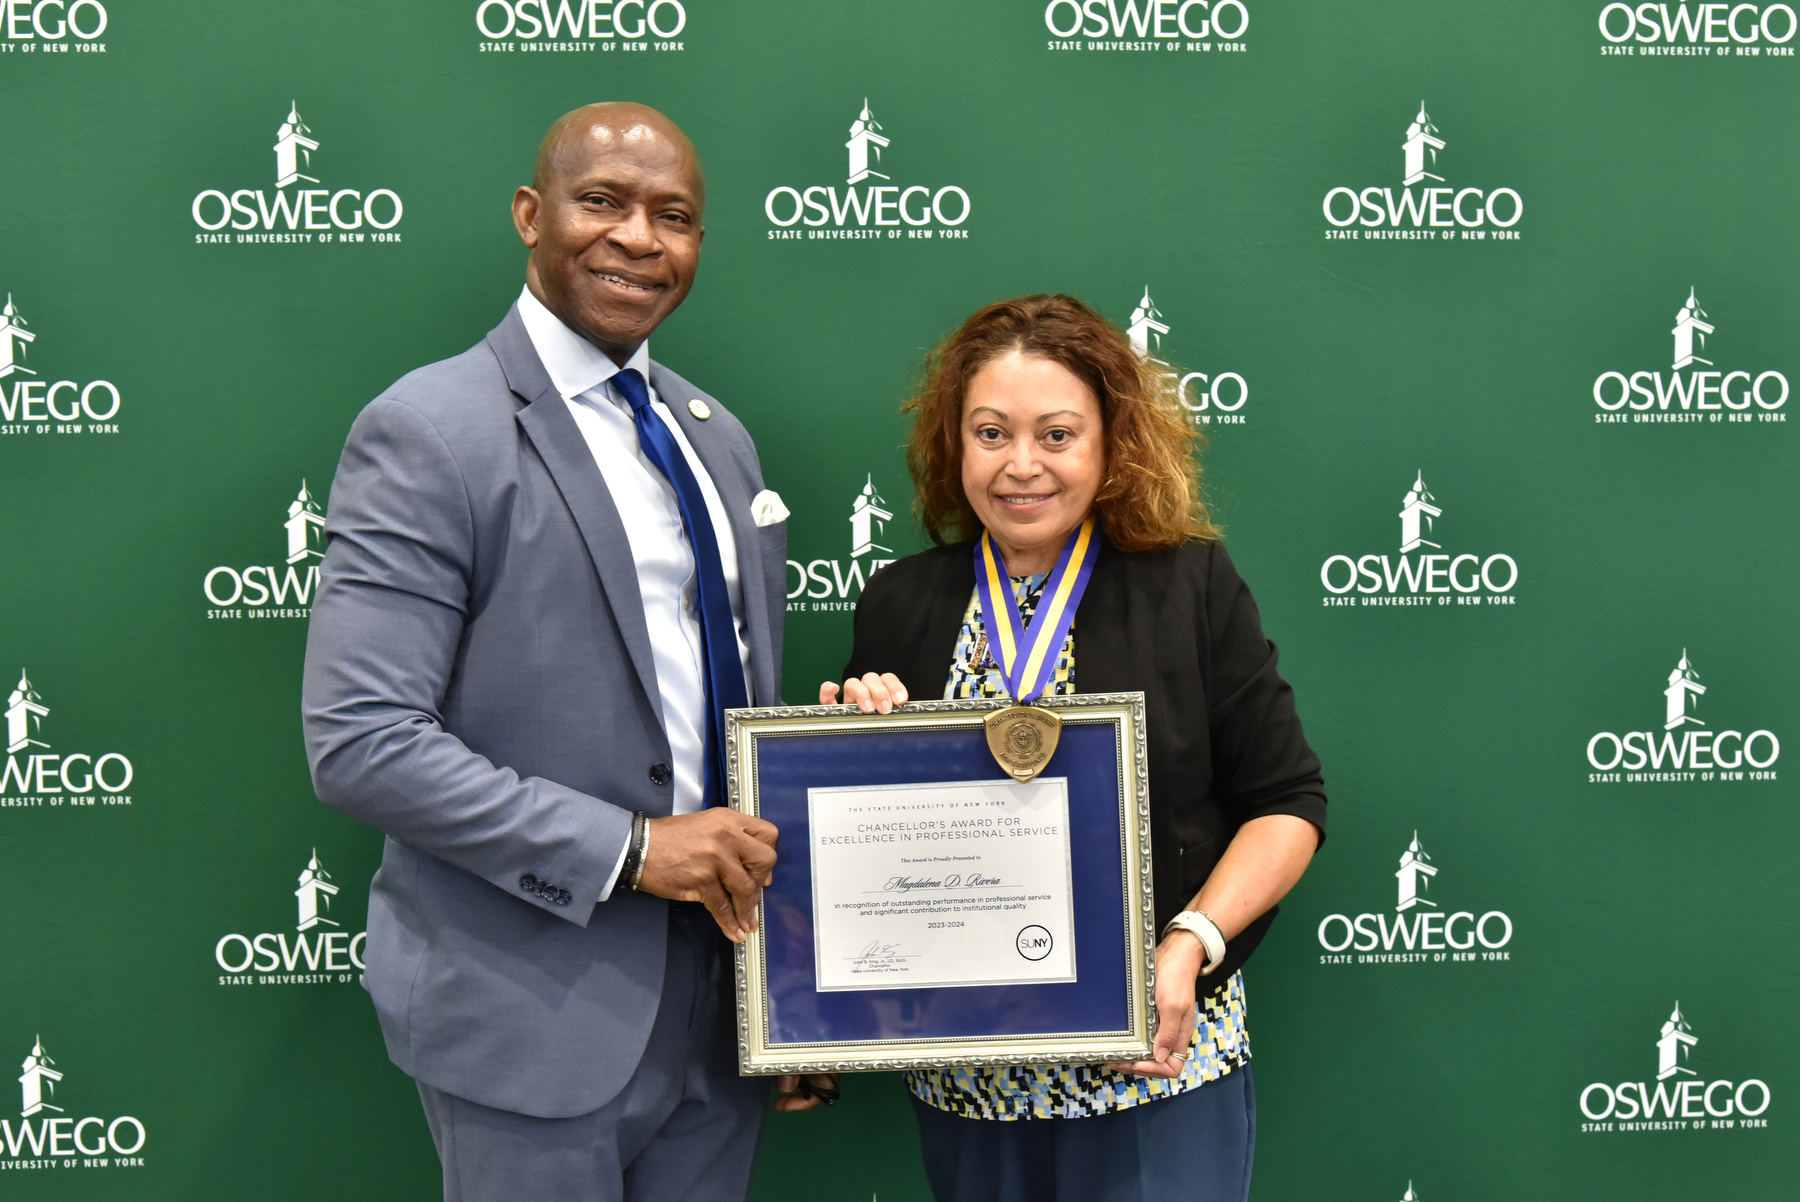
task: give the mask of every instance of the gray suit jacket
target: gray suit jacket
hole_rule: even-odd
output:
[[[310,619],[302,717],[317,796],[388,834],[371,891],[365,976],[392,1060],[415,1079],[487,1106],[546,1118],[585,1114],[609,1102],[635,1070],[656,1013],[664,966],[667,902],[623,888],[595,904],[628,836],[632,810],[668,816],[674,798],[651,646],[632,556],[619,515],[582,435],[536,354],[516,310],[469,352],[408,374],[372,402],[353,424],[331,492],[322,576]],[[651,379],[715,482],[735,534],[752,668],[752,704],[778,704],[785,588],[786,524],[756,528],[749,503],[763,485],[752,439],[725,407],[656,364]],[[695,420],[685,402],[704,398],[711,420]]]

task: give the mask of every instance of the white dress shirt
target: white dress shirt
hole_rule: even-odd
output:
[[[593,344],[570,329],[525,288],[517,307],[531,342],[584,437],[622,521],[634,561],[650,639],[664,729],[671,748],[675,815],[702,809],[704,797],[703,761],[708,723],[703,652],[693,554],[683,527],[674,486],[643,453],[628,401],[608,382],[621,368]],[[650,387],[651,409],[670,431],[703,492],[717,541],[733,614],[740,659],[748,691],[750,654],[744,627],[742,592],[734,534],[715,484],[660,396]],[[625,365],[650,380],[648,342],[643,343]],[[624,860],[623,850],[600,900],[609,898]]]

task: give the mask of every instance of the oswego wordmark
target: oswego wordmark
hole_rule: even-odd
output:
[[[477,48],[484,52],[546,52],[683,51],[685,42],[675,41],[687,27],[688,12],[681,0],[479,0],[475,8],[475,24],[483,39]]]
[[[1050,0],[1043,13],[1045,27],[1052,37],[1047,46],[1051,51],[1204,52],[1242,52],[1248,48],[1243,39],[1250,25],[1249,9],[1244,0],[1123,0]]]
[[[1794,8],[1787,4],[1654,2],[1633,4],[1614,1],[1601,7],[1598,22],[1602,55],[1636,57],[1719,57],[1792,59],[1792,42],[1798,24]]]
[[[1397,198],[1392,188],[1378,185],[1359,188],[1335,186],[1324,195],[1322,209],[1329,226],[1324,235],[1329,240],[1376,241],[1400,239],[1409,241],[1516,242],[1522,237],[1517,227],[1525,211],[1522,196],[1512,187],[1451,186],[1437,171],[1439,153],[1448,146],[1422,104],[1406,130],[1401,147],[1403,154],[1402,190]],[[1446,186],[1434,187],[1424,181],[1433,181]]]
[[[1246,424],[1247,418],[1241,411],[1248,399],[1249,389],[1244,376],[1234,371],[1222,371],[1212,374],[1196,371],[1179,374],[1157,356],[1161,349],[1162,339],[1172,331],[1162,312],[1154,305],[1147,285],[1141,298],[1133,308],[1126,328],[1130,342],[1139,355],[1159,368],[1171,391],[1197,426]]]
[[[50,434],[65,435],[119,433],[120,389],[108,380],[46,379],[27,362],[39,337],[9,292],[0,311],[0,436]]]
[[[852,239],[917,240],[968,239],[969,231],[963,227],[971,212],[970,193],[956,184],[924,184],[909,181],[874,183],[870,180],[891,181],[884,171],[883,152],[893,144],[865,98],[859,113],[849,126],[847,184],[840,198],[838,186],[776,186],[765,196],[764,213],[773,227],[766,234],[771,241]]]
[[[1514,927],[1511,918],[1501,910],[1444,910],[1429,895],[1431,884],[1440,871],[1422,845],[1416,830],[1396,870],[1397,902],[1391,924],[1387,914],[1364,912],[1353,917],[1336,912],[1320,920],[1316,935],[1323,952],[1318,958],[1321,965],[1352,964],[1484,963],[1510,961]]]
[[[190,214],[202,232],[193,236],[196,244],[354,244],[399,242],[404,206],[398,194],[385,186],[365,191],[346,187],[293,187],[302,183],[320,184],[320,179],[307,173],[314,169],[311,156],[322,146],[292,103],[289,113],[277,128],[273,150],[277,160],[275,191],[239,188],[229,193],[219,189],[204,189],[193,197]]]
[[[42,1036],[35,1036],[20,1068],[21,1116],[16,1126],[10,1119],[0,1119],[0,1169],[16,1170],[143,1168],[147,1134],[144,1122],[130,1114],[108,1117],[66,1112],[57,1092],[65,1081],[65,1071],[46,1050]],[[61,1100],[75,1106],[76,1100],[62,1096]]]
[[[1423,480],[1421,470],[1402,500],[1400,553],[1396,560],[1385,554],[1331,555],[1321,564],[1320,579],[1328,595],[1322,599],[1325,607],[1351,606],[1512,605],[1517,599],[1511,594],[1519,578],[1519,565],[1509,553],[1467,552],[1454,547],[1447,550],[1433,539],[1436,520],[1445,514]]]
[[[1790,395],[1789,379],[1780,370],[1753,365],[1748,371],[1731,363],[1719,364],[1706,357],[1709,337],[1718,332],[1713,320],[1698,300],[1696,290],[1691,287],[1689,296],[1676,312],[1669,332],[1673,340],[1673,359],[1666,383],[1663,370],[1603,371],[1592,383],[1592,397],[1600,412],[1593,414],[1596,424],[1758,424],[1785,423],[1784,407]]]
[[[1698,711],[1700,700],[1708,691],[1685,649],[1667,679],[1662,730],[1629,731],[1622,735],[1604,730],[1587,739],[1588,783],[1635,783],[1776,781],[1780,739],[1770,730],[1710,729]]]

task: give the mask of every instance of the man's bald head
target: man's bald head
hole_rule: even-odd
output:
[[[705,186],[698,152],[682,130],[663,113],[646,105],[627,101],[590,103],[565,114],[550,127],[540,145],[535,164],[532,186],[542,194],[560,172],[592,162],[592,157],[630,149],[684,161],[692,175],[692,187],[696,198],[703,206]]]
[[[562,321],[623,365],[655,328],[684,300],[694,280],[703,233],[704,179],[695,147],[675,124],[655,109],[628,101],[586,105],[559,118],[540,145],[532,186],[518,188],[513,201],[514,224],[530,251],[527,286]]]

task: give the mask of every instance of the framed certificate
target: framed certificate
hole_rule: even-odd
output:
[[[1144,1059],[1151,1054],[1155,1022],[1152,994],[1155,943],[1142,693],[1072,695],[1039,703],[1062,719],[1047,763],[1027,782],[1006,768],[1007,745],[989,736],[985,719],[1012,706],[1010,700],[913,702],[888,715],[865,715],[843,705],[727,710],[727,768],[732,806],[779,826],[779,857],[758,928],[736,951],[741,1071],[760,1074]]]

